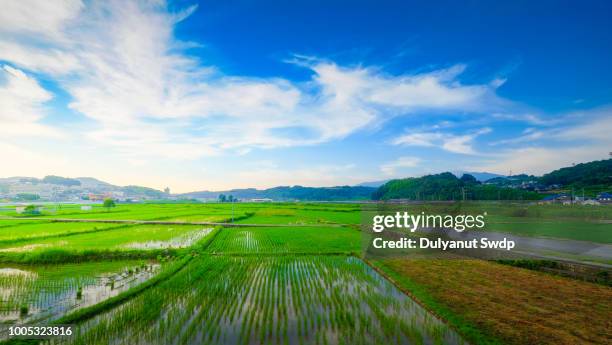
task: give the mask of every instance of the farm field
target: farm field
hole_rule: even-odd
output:
[[[351,228],[329,227],[284,227],[258,228],[228,228],[221,232],[206,251],[210,253],[257,254],[290,253],[342,253],[346,254],[357,253],[360,249],[361,235],[358,230]]]
[[[612,289],[608,287],[480,260],[434,260],[386,259],[375,262],[376,266],[398,283],[402,288],[412,292],[416,297],[445,318],[472,338],[477,339],[484,334],[506,344],[606,344],[612,340],[610,312],[612,308]]]
[[[251,204],[237,203],[233,205],[229,204],[120,204],[108,210],[100,205],[94,205],[91,210],[87,211],[80,210],[79,206],[71,205],[56,209],[46,206],[37,217],[49,218],[94,219],[155,220],[209,221],[219,222],[224,221],[231,221],[232,216],[237,223],[276,224],[297,224],[306,223],[310,224],[319,223],[359,224],[361,207],[357,205],[332,204],[328,205],[298,204],[289,203],[281,204]],[[22,216],[12,212],[5,212],[3,216]]]
[[[577,220],[562,220],[556,219],[552,220],[534,219],[518,219],[509,217],[503,218],[500,217],[489,222],[487,231],[505,232],[523,236],[542,237],[565,239],[611,244],[612,240],[610,233],[611,224],[598,221]]]
[[[101,315],[85,324],[80,330],[75,344],[133,344],[137,343],[158,344],[248,344],[254,343],[271,344],[370,344],[374,343],[389,344],[425,343],[452,344],[461,343],[460,338],[446,325],[432,316],[357,258],[340,256],[293,257],[289,256],[260,258],[246,257],[218,256],[199,258],[191,263],[177,275],[155,289],[150,290],[117,309]]]
[[[408,211],[414,214],[418,214],[422,212],[426,214],[486,214],[486,225],[484,230],[505,233],[509,233],[521,236],[550,238],[575,240],[608,244],[612,243],[611,229],[612,225],[612,207],[605,207],[575,205],[569,206],[565,205],[541,205],[517,202],[510,203],[488,202],[467,202],[458,204],[440,203],[434,203],[381,206],[364,206],[365,212],[372,213],[383,209]]]
[[[39,319],[77,324],[76,335],[59,343],[90,344],[367,344],[560,343],[601,343],[612,338],[607,330],[611,288],[490,262],[471,260],[385,260],[369,262],[361,259],[362,206],[353,204],[242,203],[210,204],[120,204],[108,210],[95,205],[91,211],[82,211],[78,205],[50,210],[46,209],[34,219],[0,219],[0,291],[5,291],[0,307],[6,324],[32,323]],[[562,209],[536,205],[527,208],[527,214],[491,204],[491,223],[528,235],[520,226],[531,222],[547,224],[557,238],[593,238],[602,243],[610,240],[607,211],[591,209],[575,210],[558,219]],[[187,224],[161,224],[103,223],[96,220],[179,221]],[[188,224],[200,222],[231,222],[241,227]],[[81,219],[88,222],[65,222],[62,218]],[[601,227],[580,226],[588,221]],[[592,316],[598,322],[586,322]]]
[[[99,231],[106,230],[118,227],[118,225],[99,223],[70,223],[48,222],[26,221],[4,221],[0,220],[0,247],[10,245],[14,243],[37,239],[52,237],[60,237],[73,234]]]
[[[104,230],[68,236],[53,237],[47,239],[23,241],[16,244],[0,244],[0,252],[23,252],[29,247],[31,252],[58,249],[81,251],[79,250],[96,249],[100,250],[146,249],[185,248],[205,237],[211,233],[212,228],[194,225],[117,225],[112,226],[108,226]],[[51,225],[62,225],[66,227],[89,225],[91,229],[91,223],[55,223]]]

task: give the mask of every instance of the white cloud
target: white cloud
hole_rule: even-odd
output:
[[[9,34],[27,35],[35,39],[40,37],[41,35],[48,39],[59,39],[63,36],[62,32],[66,23],[77,16],[83,7],[83,3],[79,0],[64,0],[50,1],[28,0],[20,0],[18,1],[6,1],[2,2],[2,9],[0,12],[0,31]]]
[[[5,138],[11,136],[58,136],[57,130],[52,129],[37,122],[45,117],[44,103],[50,100],[52,96],[48,91],[41,87],[37,81],[20,70],[4,64],[0,70],[0,134]]]
[[[375,126],[391,117],[414,113],[422,109],[464,111],[484,111],[504,102],[497,97],[491,85],[462,85],[456,77],[465,69],[462,65],[427,73],[391,76],[371,67],[341,67],[329,61],[296,57],[304,67],[314,71],[313,79],[306,83],[297,83],[279,78],[260,79],[226,75],[181,51],[187,44],[176,39],[173,34],[174,26],[195,11],[195,6],[171,14],[164,2],[115,1],[83,3],[76,1],[61,2],[56,8],[47,8],[46,2],[34,2],[25,6],[12,4],[3,10],[3,17],[12,18],[0,25],[0,33],[7,35],[0,41],[0,58],[26,69],[53,76],[60,86],[68,92],[72,99],[69,107],[95,121],[96,125],[83,130],[85,137],[133,159],[144,155],[181,158],[195,158],[230,150],[237,153],[247,152],[253,148],[269,148],[316,144],[345,137],[363,128]],[[449,140],[447,146],[465,151],[465,143]],[[24,39],[40,33],[36,40]],[[45,13],[44,20],[37,20],[41,13]]]
[[[560,168],[580,163],[596,160],[606,159],[608,154],[609,147],[582,145],[583,146],[555,148],[535,147],[526,147],[505,151],[501,153],[485,163],[473,166],[469,170],[506,174],[510,171],[514,173],[524,173],[537,175],[541,175]]]
[[[387,176],[393,176],[401,173],[401,171],[407,168],[414,168],[419,166],[421,159],[417,157],[403,156],[395,160],[384,164],[380,168],[381,172]]]
[[[294,186],[292,185],[311,186],[333,186],[357,184],[372,177],[364,175],[360,175],[353,164],[337,165],[315,165],[307,167],[279,167],[275,164],[270,164],[270,162],[260,162],[256,168],[240,170],[235,172],[230,172],[223,177],[223,181],[218,181],[217,185],[225,185],[226,188],[234,188],[239,187],[246,188],[255,185],[261,188],[267,188],[281,185]]]
[[[510,139],[505,142],[509,144],[526,143],[536,140],[547,140],[538,146],[532,145],[525,147],[518,147],[505,150],[493,155],[493,159],[473,168],[488,171],[500,173],[506,173],[510,170],[517,172],[523,172],[533,174],[541,174],[576,163],[586,162],[596,160],[607,159],[612,142],[612,108],[605,107],[568,115],[567,119],[573,119],[573,123],[564,124],[553,128],[539,129],[531,128],[525,131],[523,135],[514,140]]]
[[[510,164],[534,170],[545,169],[546,162],[583,161],[610,147],[609,134],[612,130],[612,118],[609,114],[577,116],[570,125],[561,121],[546,121],[540,116],[498,96],[495,91],[506,81],[500,78],[484,84],[465,84],[459,79],[466,66],[458,65],[428,72],[391,75],[374,66],[340,66],[332,61],[296,56],[293,62],[312,71],[312,79],[300,83],[281,78],[255,78],[225,74],[215,66],[186,53],[185,49],[205,42],[181,42],[174,35],[175,26],[196,10],[196,5],[172,13],[164,1],[7,1],[0,12],[0,60],[7,62],[0,72],[0,142],[11,155],[27,155],[9,141],[27,136],[60,136],[61,132],[45,120],[46,108],[53,95],[36,80],[44,78],[67,93],[70,109],[53,109],[64,116],[70,116],[72,110],[85,116],[87,124],[76,124],[70,138],[110,162],[125,162],[144,169],[160,159],[185,160],[226,153],[245,154],[255,148],[267,149],[316,144],[344,138],[361,130],[375,128],[394,117],[477,114],[491,121],[517,121],[533,125],[535,130],[502,143],[517,144],[546,139],[567,144],[562,148],[525,148],[498,153],[498,161],[482,165],[505,171]],[[463,133],[452,131],[442,121],[437,128],[406,133],[392,142],[396,145],[435,147],[454,153],[476,155],[475,144],[479,136],[490,132],[489,128]],[[340,172],[331,167],[319,166],[311,169],[260,168],[234,176],[246,183],[272,185],[284,183],[335,184],[346,179],[346,169]],[[385,176],[420,167],[417,157],[401,157],[380,167]],[[528,161],[515,160],[515,154],[527,155]],[[15,164],[27,165],[23,160],[8,156]],[[569,147],[574,152],[565,156],[562,150]],[[595,115],[597,123],[588,122]],[[64,150],[58,157],[69,155]]]
[[[395,145],[412,146],[439,147],[449,152],[472,155],[477,154],[473,147],[473,142],[475,138],[481,135],[489,133],[493,130],[489,128],[484,128],[466,135],[458,135],[450,133],[438,132],[414,132],[405,134],[395,139],[391,143]]]

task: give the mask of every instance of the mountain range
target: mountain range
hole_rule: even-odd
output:
[[[440,198],[456,198],[461,188],[470,185],[474,196],[485,198],[500,196],[503,188],[510,195],[514,195],[507,189],[520,190],[532,193],[564,188],[572,188],[584,190],[590,195],[612,189],[612,159],[579,164],[559,169],[539,177],[525,174],[506,176],[484,172],[465,172],[445,173],[413,178],[365,182],[354,186],[319,187],[281,186],[265,189],[246,188],[221,191],[199,191],[177,194],[136,185],[118,186],[90,177],[71,178],[51,175],[43,178],[23,177],[0,178],[0,200],[15,201],[67,201],[98,200],[108,197],[123,201],[133,201],[157,199],[183,199],[218,200],[221,195],[241,200],[266,199],[277,201],[329,201],[401,198],[418,198],[424,195]],[[520,197],[535,198],[535,194],[525,194]]]

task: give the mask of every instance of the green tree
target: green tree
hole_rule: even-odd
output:
[[[220,194],[218,198],[220,202],[226,202],[227,199],[225,195],[224,194]]]
[[[109,209],[116,206],[116,205],[115,201],[111,198],[106,198],[103,203],[103,207],[107,208],[107,210],[111,210]]]
[[[40,214],[39,208],[37,206],[33,205],[27,205],[24,210],[24,214],[33,215]]]

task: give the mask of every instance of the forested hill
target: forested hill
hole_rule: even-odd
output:
[[[567,187],[582,188],[598,188],[603,190],[612,188],[612,159],[609,159],[578,164],[571,167],[567,167],[556,170],[544,175],[539,179],[540,183],[550,185],[555,184]]]
[[[519,199],[528,200],[540,199],[543,195],[529,190],[541,190],[548,191],[575,188],[584,188],[589,195],[595,195],[600,192],[612,190],[612,159],[579,164],[556,170],[539,177],[527,175],[519,175],[507,177],[499,177],[488,180],[483,184],[477,181],[473,176],[466,174],[459,178],[449,172],[415,178],[408,178],[392,180],[381,186],[373,195],[373,199],[377,200],[400,199],[423,200],[460,200],[464,198],[470,200],[515,200]]]
[[[540,194],[519,189],[499,187],[492,185],[484,185],[479,182],[471,175],[465,174],[460,178],[449,172],[439,174],[429,175],[417,178],[408,178],[392,180],[379,188],[373,195],[374,200],[404,199],[419,200],[461,200],[465,198],[467,200],[515,200],[519,199],[528,200],[536,200],[541,198]]]

